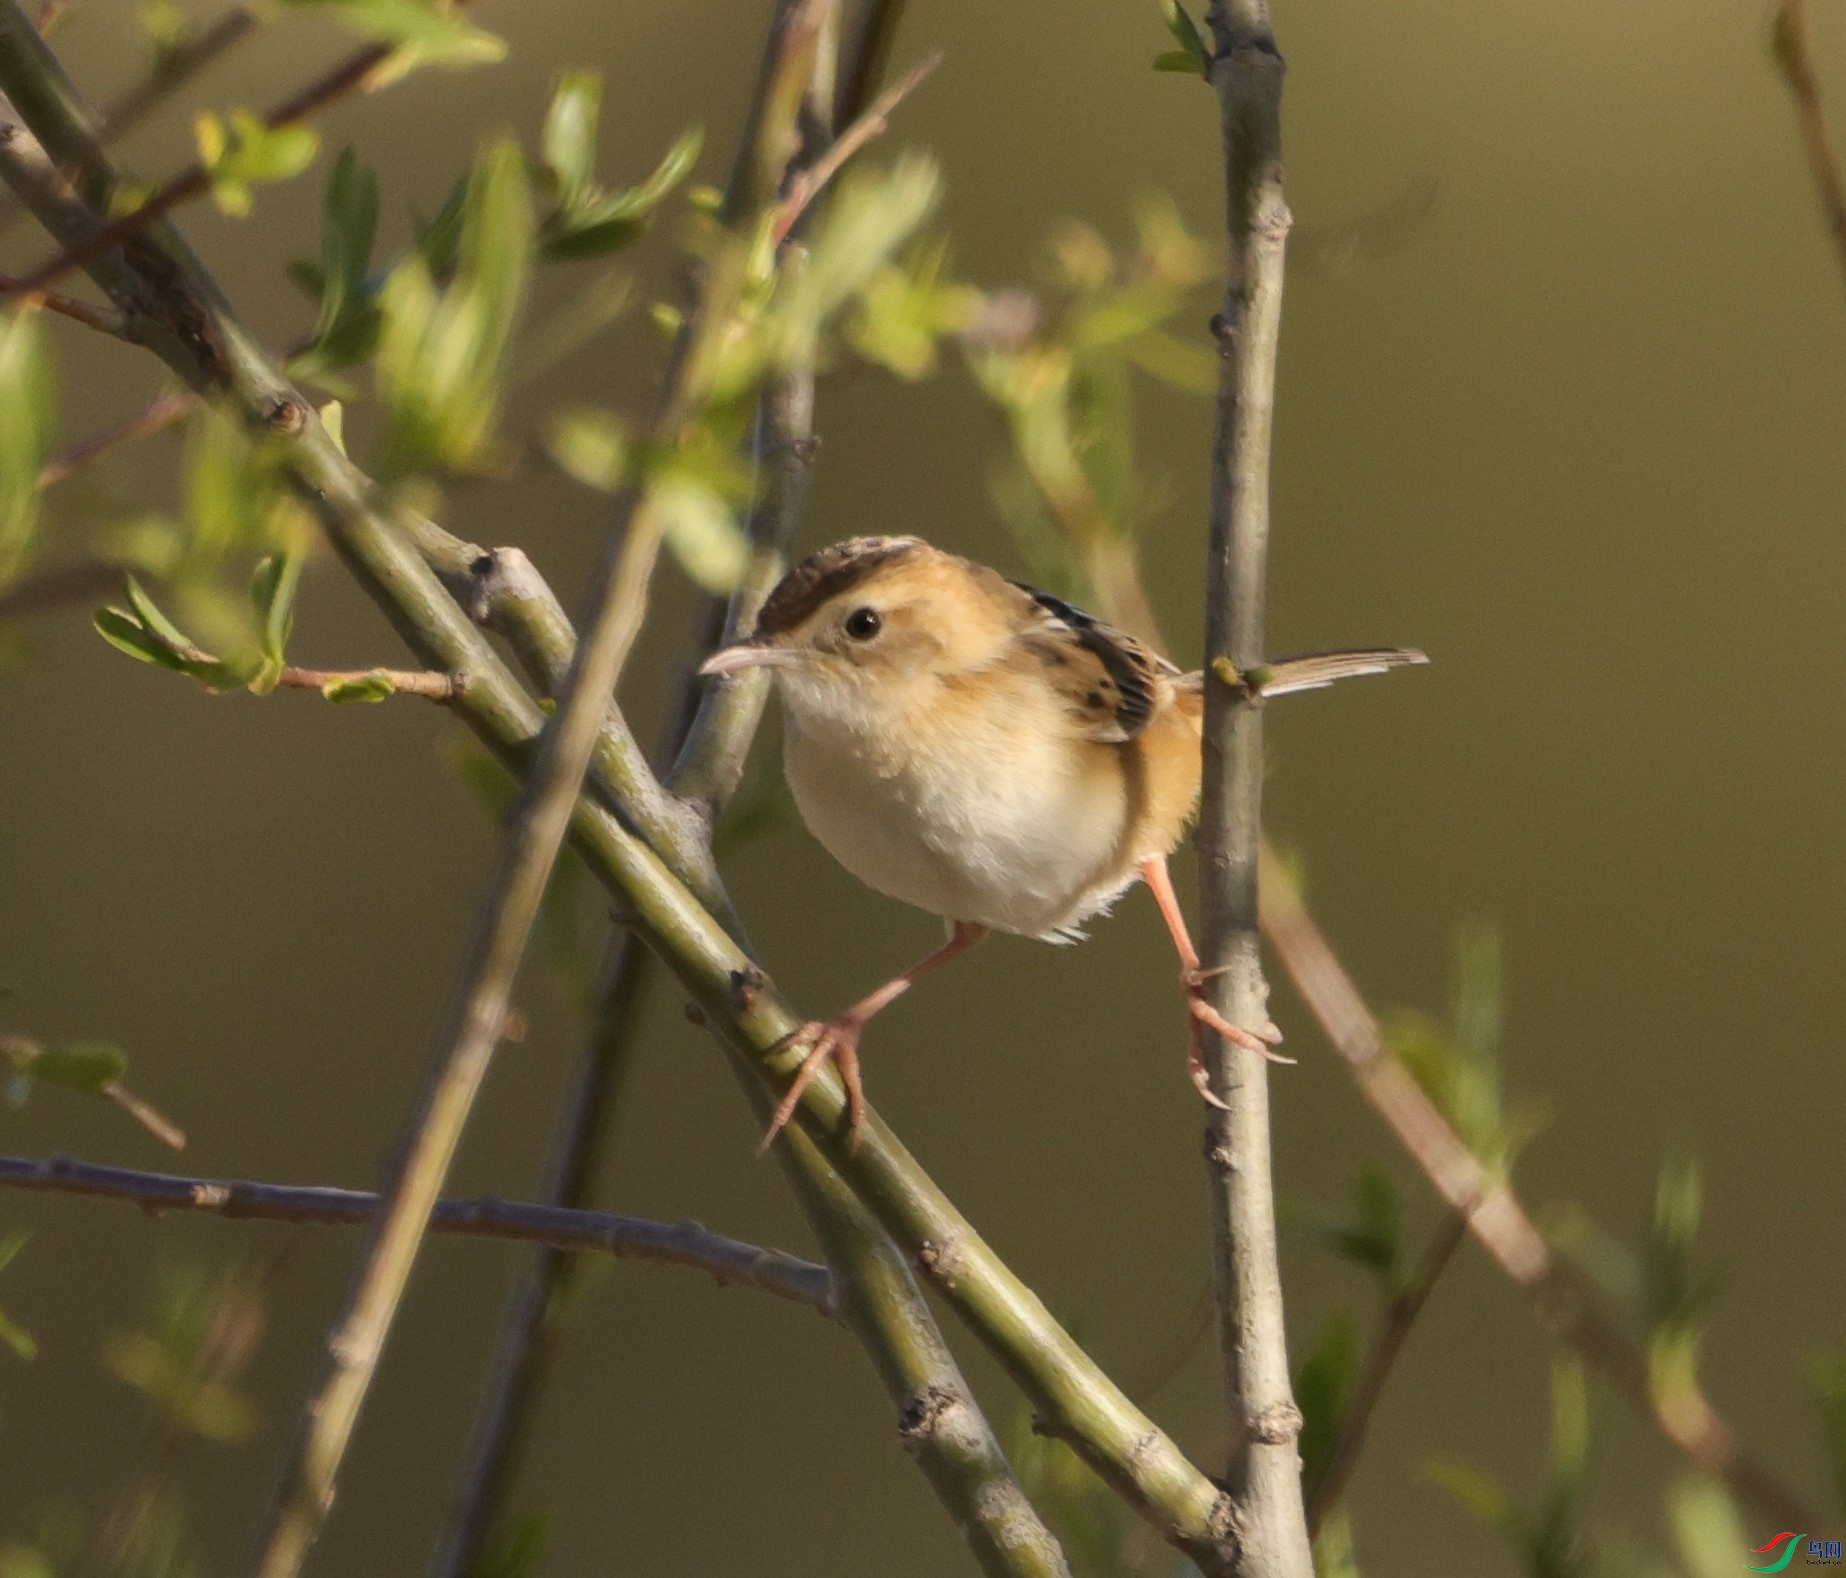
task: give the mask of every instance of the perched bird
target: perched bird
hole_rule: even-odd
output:
[[[1149,884],[1179,954],[1191,1027],[1190,1076],[1211,1102],[1198,1025],[1267,1055],[1279,1031],[1230,1025],[1204,1000],[1202,972],[1168,875],[1167,860],[1193,816],[1200,788],[1203,674],[1182,672],[1139,641],[1058,599],[912,537],[868,537],[826,546],[788,572],[763,605],[754,635],[709,657],[700,672],[723,676],[758,667],[770,670],[785,711],[785,772],[807,828],[839,862],[873,889],[945,918],[951,933],[944,946],[831,1020],[804,1025],[794,1042],[811,1048],[773,1116],[764,1145],[787,1123],[809,1081],[829,1059],[840,1069],[854,1138],[865,1109],[858,1050],[864,1024],[918,981],[997,929],[1051,941],[1075,941],[1081,923],[1106,910],[1138,877]],[[1324,653],[1279,661],[1236,682],[1267,697],[1427,660],[1413,649]]]

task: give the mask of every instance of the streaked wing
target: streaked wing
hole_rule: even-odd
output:
[[[1030,599],[1026,625],[1019,638],[1020,649],[1041,663],[1046,677],[1069,705],[1083,733],[1098,741],[1119,742],[1131,739],[1145,727],[1157,708],[1162,681],[1179,671],[1130,634],[1103,623],[1054,595],[1015,581],[1011,585]]]
[[[1427,664],[1427,655],[1420,650],[1404,648],[1358,649],[1307,654],[1278,660],[1266,665],[1255,676],[1260,694],[1267,697],[1326,687],[1345,678],[1382,673],[1400,667]]]

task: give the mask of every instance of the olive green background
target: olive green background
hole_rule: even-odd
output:
[[[1663,1153],[1690,1150],[1707,1168],[1709,1247],[1727,1282],[1708,1340],[1711,1393],[1768,1461],[1817,1503],[1824,1491],[1799,1364],[1813,1346],[1846,1339],[1846,1191],[1841,1190],[1846,832],[1838,653],[1846,587],[1846,308],[1756,3],[1280,3],[1291,201],[1304,232],[1328,233],[1433,185],[1434,206],[1392,249],[1292,276],[1286,300],[1276,460],[1272,648],[1414,641],[1433,666],[1272,709],[1271,829],[1301,848],[1318,912],[1376,1004],[1443,1005],[1456,924],[1490,917],[1506,937],[1508,1081],[1552,1114],[1518,1174],[1534,1204],[1573,1200],[1632,1235]],[[38,660],[0,678],[0,967],[7,1025],[123,1042],[138,1086],[192,1131],[183,1166],[206,1175],[369,1186],[406,1109],[491,857],[491,834],[438,755],[446,721],[415,703],[335,710],[304,696],[210,698],[106,649],[77,614],[36,627]],[[867,1045],[873,1099],[966,1212],[1119,1376],[1142,1374],[1187,1325],[1207,1278],[1199,1131],[1167,941],[1139,893],[1076,951],[1001,938],[882,1019]],[[894,1435],[891,1410],[847,1335],[793,1308],[668,1270],[615,1268],[587,1301],[527,1482],[556,1518],[549,1573],[943,1574],[969,1562]],[[1214,102],[1201,83],[1148,70],[1165,40],[1152,4],[918,4],[905,20],[898,60],[947,51],[891,138],[940,151],[959,268],[985,284],[1036,279],[1048,226],[1075,214],[1121,237],[1137,193],[1170,191],[1196,231],[1216,232],[1222,196]],[[721,180],[768,4],[540,1],[481,8],[513,48],[499,69],[423,76],[326,122],[381,166],[390,243],[435,205],[479,138],[511,127],[530,140],[557,68],[605,70],[605,166],[639,176],[683,125],[707,124],[703,178]],[[97,1507],[135,1461],[144,1415],[98,1357],[104,1337],[139,1320],[156,1263],[219,1263],[292,1243],[283,1228],[137,1216],[121,1206],[0,1197],[0,1226],[34,1230],[0,1297],[44,1346],[30,1366],[0,1351],[0,1536],[26,1534],[43,1506]],[[1362,1560],[1375,1578],[1508,1571],[1508,1557],[1421,1470],[1432,1455],[1462,1456],[1528,1489],[1542,1466],[1546,1351],[1520,1298],[1469,1248],[1436,1294],[1386,1398],[1353,1496]],[[313,1571],[362,1577],[419,1572],[433,1541],[516,1250],[442,1241],[420,1266]],[[824,386],[808,545],[866,530],[908,530],[1019,569],[984,493],[1000,431],[959,371],[912,389],[854,372]],[[659,992],[601,1200],[803,1250],[808,1240],[719,1057]],[[931,944],[935,923],[860,889],[795,828],[729,861],[766,964],[802,1005],[831,1011]],[[247,1450],[202,1449],[191,1483],[206,1572],[232,1571],[357,1241],[345,1230],[303,1235],[250,1379],[264,1425]],[[1290,1200],[1334,1202],[1359,1161],[1384,1159],[1428,1223],[1429,1200],[1285,990],[1274,1009],[1302,1063],[1274,1075],[1278,1187]],[[527,1194],[579,1030],[535,971],[532,1036],[500,1057],[458,1163],[457,1191]],[[1151,591],[1183,654],[1199,645],[1207,402],[1155,393],[1142,406],[1143,457],[1172,493],[1147,542]],[[279,344],[307,324],[279,264],[316,246],[319,175],[263,197],[251,224],[189,211],[185,225],[248,315]],[[458,531],[528,547],[565,588],[578,585],[607,511],[539,466],[527,480],[468,488],[446,511]],[[51,1093],[0,1119],[0,1149],[166,1168],[172,1160],[112,1112]],[[1599,1506],[1642,1549],[1663,1548],[1664,1450],[1608,1405]],[[398,659],[389,628],[327,562],[307,582],[296,653],[333,667]],[[266,104],[347,46],[326,28],[291,20],[207,80],[198,103]],[[143,353],[63,335],[67,437],[135,408],[156,384]],[[655,342],[628,329],[579,356],[512,413],[522,433],[559,397],[641,407]],[[59,41],[85,86],[106,97],[142,68],[125,6],[91,0]],[[1370,1291],[1295,1230],[1283,1250],[1294,1342]],[[173,447],[130,454],[59,499],[65,529],[103,505],[171,498]],[[1216,1362],[1204,1344],[1149,1405],[1191,1448],[1216,1451]],[[677,650],[664,638],[631,665],[632,709],[650,730]],[[1846,105],[1846,20],[1817,3],[1817,65]],[[185,157],[185,115],[172,113],[130,150],[148,173]],[[950,1325],[997,1420],[1015,1413],[1008,1386]],[[659,622],[669,634],[690,599],[668,571]],[[663,239],[636,256],[658,292],[670,254]],[[6,244],[14,268],[44,245],[23,233]]]

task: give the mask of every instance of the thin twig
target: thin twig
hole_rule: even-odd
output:
[[[1466,1218],[1469,1229],[1495,1263],[1521,1288],[1554,1338],[1573,1349],[1698,1470],[1723,1482],[1740,1504],[1769,1526],[1797,1528],[1816,1523],[1811,1511],[1748,1452],[1695,1384],[1666,1392],[1653,1385],[1646,1356],[1567,1263],[1557,1259],[1508,1184],[1484,1168],[1398,1058],[1389,1053],[1376,1019],[1307,910],[1282,863],[1264,847],[1262,887],[1262,927],[1302,998],[1354,1075],[1365,1098],[1387,1124],[1448,1206]]]
[[[91,233],[27,275],[7,280],[0,288],[0,299],[39,297],[51,285],[73,272],[82,270],[142,232],[182,204],[210,189],[211,173],[197,161],[174,175],[132,210],[92,228]],[[307,120],[351,95],[369,91],[391,76],[385,69],[397,53],[397,46],[381,43],[357,51],[264,116],[263,124],[271,131]],[[457,0],[458,10],[470,0]]]
[[[58,292],[42,291],[35,294],[36,306],[68,318],[105,335],[133,344],[137,342],[121,313]],[[0,274],[0,297],[13,292],[21,283],[11,276]]]
[[[1219,101],[1226,175],[1229,260],[1224,306],[1213,322],[1221,358],[1212,455],[1205,667],[1227,658],[1240,674],[1263,663],[1272,420],[1288,213],[1282,186],[1280,115],[1283,63],[1271,30],[1267,0],[1214,0],[1206,12],[1215,44],[1213,79]],[[1240,1578],[1311,1578],[1313,1563],[1304,1515],[1297,1443],[1302,1421],[1291,1390],[1276,1236],[1266,1060],[1202,1028],[1213,1089],[1223,1105],[1208,1114],[1205,1139],[1220,1339],[1231,1446],[1227,1483],[1240,1536],[1232,1570]],[[1269,1019],[1258,929],[1257,876],[1263,768],[1262,705],[1208,682],[1202,740],[1203,780],[1197,843],[1201,869],[1202,957],[1216,1009],[1233,1024],[1261,1026]]]
[[[583,1267],[581,1258],[552,1245],[540,1251],[514,1290],[503,1320],[447,1526],[430,1572],[460,1578],[474,1570],[505,1513],[544,1390],[548,1384]],[[634,934],[620,929],[614,936],[595,1026],[556,1121],[540,1197],[559,1208],[584,1208],[604,1160],[616,1102],[636,1046],[652,959]]]
[[[1821,103],[1819,83],[1811,62],[1805,0],[1783,0],[1775,21],[1773,33],[1774,54],[1779,70],[1795,101],[1797,124],[1819,202],[1842,269],[1846,271],[1846,188],[1830,142]]]
[[[836,130],[855,122],[869,101],[876,84],[882,79],[905,8],[905,0],[862,0],[857,16],[849,26],[840,56],[831,124]]]
[[[825,1268],[787,1254],[725,1237],[692,1222],[672,1224],[614,1214],[484,1198],[440,1200],[432,1213],[432,1232],[541,1244],[557,1249],[701,1270],[723,1284],[754,1288],[837,1318],[831,1274]],[[45,1160],[0,1156],[0,1188],[125,1201],[150,1214],[184,1210],[229,1218],[326,1225],[363,1225],[374,1219],[381,1198],[373,1192],[196,1178],[102,1166],[55,1156]]]
[[[125,1112],[161,1143],[175,1150],[184,1150],[188,1141],[185,1132],[150,1103],[130,1091],[116,1078],[102,1084],[77,1087],[108,1100]],[[41,1042],[25,1036],[0,1034],[0,1065],[31,1078],[39,1078],[34,1067],[49,1051]]]
[[[939,66],[943,57],[940,51],[934,52],[883,93],[837,139],[821,158],[797,174],[790,182],[787,191],[777,209],[771,235],[778,244],[787,238],[813,200],[854,154],[888,129],[888,118],[909,93]]]
[[[464,677],[431,671],[410,671],[380,668],[352,670],[317,670],[290,665],[283,668],[277,680],[278,687],[323,691],[330,686],[358,685],[370,681],[383,681],[395,693],[417,696],[440,702],[453,701],[465,687]]]
[[[845,1205],[844,1179],[1024,1390],[1035,1409],[1077,1443],[1084,1458],[1164,1537],[1211,1572],[1222,1567],[1230,1535],[1227,1498],[1086,1355],[912,1159],[875,1113],[867,1113],[856,1150],[846,1144],[841,1082],[829,1075],[812,1082],[798,1116],[805,1185]],[[283,454],[300,491],[361,586],[388,614],[427,667],[471,675],[457,711],[510,769],[525,772],[545,718],[422,557],[423,527],[412,519],[383,514],[375,491],[248,334],[179,238],[155,237],[143,257],[99,257],[89,271],[119,305],[149,311],[156,328],[189,311],[204,334],[150,333],[149,348],[194,387],[221,388],[245,421],[284,435]],[[788,1042],[802,1022],[689,885],[689,869],[665,860],[628,819],[635,813],[611,784],[600,779],[595,791],[578,799],[572,825],[577,847],[755,1084],[752,1098],[760,1104],[786,1083],[801,1055]],[[0,0],[0,88],[33,106],[0,142],[0,178],[31,199],[40,218],[59,235],[92,222],[82,201],[46,180],[47,169],[76,168],[92,186],[106,188],[113,176],[89,142],[84,109],[57,62],[14,28],[18,0]]]
[[[141,411],[125,421],[79,442],[50,457],[39,471],[37,486],[42,491],[63,482],[85,465],[121,446],[152,436],[177,424],[198,406],[198,398],[191,390],[177,389],[163,392]]]
[[[1377,1333],[1340,1424],[1338,1434],[1308,1499],[1307,1516],[1310,1538],[1317,1536],[1326,1517],[1339,1505],[1356,1464],[1370,1421],[1398,1355],[1429,1297],[1467,1233],[1466,1214],[1447,1210],[1409,1281],[1394,1293],[1382,1316]]]

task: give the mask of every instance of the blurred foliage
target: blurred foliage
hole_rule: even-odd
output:
[[[1486,925],[1470,924],[1459,930],[1456,945],[1456,974],[1449,1021],[1446,1025],[1416,1010],[1400,1010],[1386,1016],[1383,1031],[1387,1043],[1487,1170],[1494,1175],[1507,1174],[1519,1150],[1543,1125],[1535,1107],[1508,1107],[1502,1088],[1499,1055],[1502,1014],[1502,957],[1498,933]]]
[[[525,297],[534,244],[534,226],[523,157],[510,141],[485,146],[476,160],[463,203],[453,272],[441,271],[424,252],[414,252],[393,270],[378,296],[382,323],[377,350],[377,382],[387,419],[387,430],[374,459],[374,470],[386,481],[424,470],[460,472],[497,469],[506,463],[492,441],[499,410],[499,385],[511,337]]]
[[[32,1334],[6,1313],[5,1309],[0,1309],[0,1346],[6,1347],[21,1360],[29,1361],[37,1356],[38,1344]],[[21,1230],[12,1230],[0,1235],[0,1271],[4,1271],[17,1256],[29,1239],[29,1235]]]
[[[247,217],[254,205],[253,187],[285,181],[306,170],[319,153],[319,134],[310,127],[293,125],[271,128],[259,115],[239,109],[222,118],[210,110],[198,110],[193,121],[199,163],[209,176],[213,198],[220,211],[233,217]]]
[[[16,578],[35,548],[40,512],[38,475],[56,429],[57,397],[50,350],[36,311],[22,310],[0,315],[0,589]]]
[[[235,1383],[261,1340],[266,1323],[261,1288],[246,1270],[208,1273],[195,1266],[167,1266],[157,1272],[146,1326],[110,1335],[104,1346],[104,1362],[118,1378],[141,1394],[162,1426],[226,1445],[247,1440],[257,1424],[254,1404]]]
[[[1587,1500],[1592,1439],[1588,1386],[1581,1364],[1572,1356],[1556,1359],[1552,1368],[1550,1444],[1546,1474],[1535,1510],[1522,1510],[1499,1482],[1477,1469],[1454,1460],[1439,1460],[1429,1467],[1430,1477],[1501,1534],[1527,1578],[1595,1578],[1602,1572],[1583,1521]]]
[[[48,1045],[25,1037],[0,1033],[0,1095],[15,1111],[23,1106],[37,1087],[44,1085],[74,1090],[102,1098],[121,1108],[164,1144],[176,1149],[185,1147],[185,1133],[122,1083],[128,1068],[128,1057],[114,1044],[91,1040]]]
[[[1819,1352],[1810,1357],[1807,1369],[1808,1380],[1816,1402],[1823,1448],[1830,1473],[1836,1513],[1846,1517],[1846,1353],[1836,1349]]]
[[[380,74],[380,81],[389,81],[423,65],[462,68],[494,63],[505,57],[505,41],[467,21],[452,0],[280,0],[289,9],[319,9],[336,17],[344,26],[365,40],[395,46],[391,62]]]
[[[1023,1492],[1061,1543],[1073,1578],[1118,1578],[1134,1570],[1126,1565],[1127,1527],[1121,1505],[1067,1444],[1039,1431],[1030,1409],[1017,1409],[1003,1446]]]

